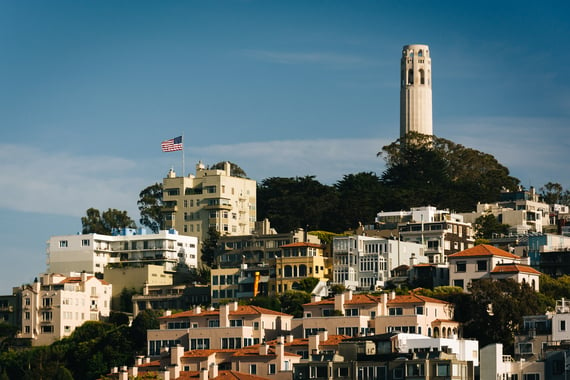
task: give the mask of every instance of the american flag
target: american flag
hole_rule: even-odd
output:
[[[161,147],[163,152],[168,152],[184,150],[183,149],[182,135],[177,137],[164,141],[161,143]]]

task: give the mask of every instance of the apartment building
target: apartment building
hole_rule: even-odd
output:
[[[203,163],[199,162],[196,166],[196,174],[178,178],[172,168],[163,180],[163,198],[166,206],[164,209],[167,228],[173,228],[179,231],[182,235],[197,237],[201,244],[207,236],[208,228],[213,227],[222,235],[248,235],[254,230],[256,219],[256,182],[250,179],[232,176],[230,163],[226,162],[223,170],[213,169],[207,169]]]
[[[350,290],[331,298],[322,300],[317,297],[310,303],[303,305],[304,310],[303,318],[293,320],[293,335],[307,337],[316,334],[323,329],[327,330],[329,334],[345,335],[353,337],[392,332],[398,332],[418,334],[439,338],[458,338],[459,323],[452,320],[453,316],[453,309],[450,303],[412,293],[405,295],[397,295],[393,293],[384,293],[378,296],[366,294],[354,294]]]
[[[281,246],[281,253],[275,259],[275,274],[274,282],[270,286],[270,292],[274,291],[279,294],[296,289],[301,280],[307,278],[315,278],[322,282],[329,281],[332,274],[332,263],[329,257],[324,256],[322,245],[308,242],[298,242]]]
[[[21,323],[22,329],[18,337],[31,340],[33,346],[48,345],[59,339],[71,335],[74,330],[85,322],[92,320],[100,320],[104,317],[109,317],[110,311],[112,285],[89,274],[83,272],[72,276],[65,276],[51,273],[41,275],[40,279],[32,284],[23,286],[19,294],[22,306]]]
[[[47,243],[47,255],[48,273],[68,273],[72,272],[105,273],[106,266],[127,267],[125,266],[139,267],[152,264],[162,266],[166,272],[174,272],[179,264],[188,268],[196,268],[198,261],[198,243],[197,238],[178,234],[176,230],[164,230],[157,233],[147,233],[146,229],[123,228],[113,231],[113,235],[87,234],[52,236]]]
[[[520,283],[528,283],[534,290],[539,291],[539,278],[541,273],[528,265],[528,257],[521,257],[505,251],[490,245],[482,244],[448,256],[450,272],[449,270],[450,285],[461,287],[466,291],[473,281],[485,278],[497,279],[512,279]]]
[[[391,278],[391,270],[401,265],[414,265],[420,263],[427,263],[428,259],[424,254],[424,246],[415,242],[405,242],[395,239],[378,238],[361,235],[352,235],[350,236],[341,236],[333,238],[333,274],[332,283],[342,285],[351,290],[374,290],[382,288]]]
[[[308,361],[302,361],[294,366],[293,380],[310,379],[337,379],[341,380],[358,379],[455,379],[470,380],[475,378],[475,368],[478,364],[478,345],[476,341],[459,340],[439,341],[438,339],[412,334],[385,333],[372,336],[345,339],[338,346],[338,351],[333,354],[316,353],[312,355]]]
[[[275,296],[275,268],[269,265],[249,266],[246,264],[242,264],[238,267],[234,268],[216,268],[211,270],[211,279],[210,283],[211,293],[211,302],[212,306],[217,307],[220,303],[228,300],[251,299],[258,295],[271,296]]]
[[[279,255],[282,246],[294,243],[305,242],[316,244],[321,244],[320,239],[316,236],[310,234],[301,228],[285,233],[280,233],[271,227],[269,219],[266,219],[255,223],[255,229],[250,235],[222,235],[217,243],[222,247],[218,257],[217,266],[223,268],[236,268],[245,263],[249,266],[256,266],[269,263]]]
[[[192,379],[209,380],[233,379],[254,380],[268,379],[277,380],[291,380],[293,366],[300,362],[300,356],[289,351],[282,336],[277,340],[267,343],[263,342],[257,345],[243,348],[227,349],[206,349],[186,350],[181,346],[173,346],[168,350],[161,351],[160,355],[156,360],[152,360],[148,357],[138,357],[134,366],[130,367],[114,367],[108,377],[119,380],[132,378],[137,376],[156,375],[161,379],[180,380]]]
[[[510,233],[521,234],[531,232],[543,232],[544,228],[550,225],[550,205],[539,200],[541,199],[532,186],[528,192],[521,188],[517,191],[503,191],[500,196],[500,201],[493,203],[478,203],[475,211],[470,213],[461,213],[465,221],[469,223],[474,223],[477,218],[489,213],[495,216],[499,222],[511,226]]]
[[[185,350],[206,349],[228,349],[241,348],[272,339],[280,335],[286,335],[290,333],[293,316],[287,314],[249,305],[239,305],[234,301],[220,306],[218,310],[211,308],[205,310],[198,306],[191,310],[173,314],[168,314],[161,318],[159,329],[148,330],[147,334],[148,346],[148,355],[154,357],[158,356],[163,347],[171,347],[181,344]]]
[[[428,263],[446,263],[448,255],[474,246],[475,239],[471,223],[464,221],[463,215],[451,213],[447,210],[439,210],[432,206],[413,208],[408,211],[386,212],[379,212],[375,219],[376,224],[385,228],[397,228],[399,239],[404,242],[415,242],[424,246],[424,254],[428,259]]]

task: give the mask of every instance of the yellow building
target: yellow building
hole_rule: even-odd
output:
[[[305,278],[316,278],[321,281],[328,281],[332,272],[331,262],[330,258],[323,255],[323,248],[321,245],[307,242],[298,242],[281,246],[281,254],[275,258],[276,275],[275,280],[275,289],[278,294],[295,289],[300,281]]]
[[[250,179],[232,176],[230,171],[231,167],[230,163],[226,162],[223,170],[208,169],[200,161],[196,166],[196,174],[178,178],[172,169],[163,181],[163,198],[166,205],[165,210],[166,228],[174,228],[184,235],[197,237],[201,244],[207,236],[209,227],[214,227],[222,235],[248,235],[254,230],[256,218],[256,182]]]

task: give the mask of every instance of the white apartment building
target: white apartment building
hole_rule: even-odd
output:
[[[47,264],[49,273],[68,273],[73,272],[104,273],[106,265],[143,266],[151,264],[163,266],[165,272],[173,272],[178,264],[182,264],[190,268],[196,268],[198,263],[198,243],[197,238],[178,234],[175,230],[163,230],[156,233],[147,233],[145,229],[137,229],[125,228],[116,231],[114,235],[89,234],[52,236],[47,243]]]
[[[462,215],[451,213],[447,210],[439,210],[431,205],[412,209],[408,211],[379,212],[374,221],[379,225],[398,229],[398,236],[401,241],[418,243],[424,247],[424,253],[430,263],[446,263],[448,255],[474,246],[475,240],[471,223],[465,222]]]
[[[112,286],[106,282],[82,271],[69,277],[58,274],[44,274],[31,285],[25,285],[19,293],[22,306],[21,322],[22,330],[19,334],[18,338],[31,339],[33,345],[48,345],[59,339],[71,335],[73,331],[87,321],[94,320],[99,320],[103,317],[108,317],[110,313]]]
[[[501,200],[494,203],[478,203],[475,212],[461,214],[466,222],[473,223],[479,217],[489,213],[494,215],[500,223],[510,225],[512,233],[522,234],[530,232],[543,232],[543,227],[550,225],[550,206],[546,203],[540,201],[539,196],[532,186],[529,191],[520,190],[515,192],[506,191],[501,193]]]
[[[428,259],[424,254],[424,247],[416,242],[404,242],[399,240],[371,237],[360,235],[337,237],[333,238],[333,284],[343,284],[347,289],[356,290],[366,290],[382,288],[390,278],[390,270],[401,265],[414,265],[420,263],[427,263]]]
[[[209,227],[214,227],[223,235],[248,235],[255,229],[256,215],[256,182],[250,179],[231,176],[231,164],[226,161],[224,170],[208,169],[200,162],[196,166],[196,174],[178,178],[172,169],[163,181],[163,197],[166,205],[165,210],[166,227],[178,229],[182,235],[198,237],[200,243],[206,238]]]

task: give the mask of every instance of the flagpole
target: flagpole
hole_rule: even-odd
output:
[[[184,147],[185,143],[184,138],[184,132],[182,132],[182,176],[185,177],[185,172],[184,155]]]

